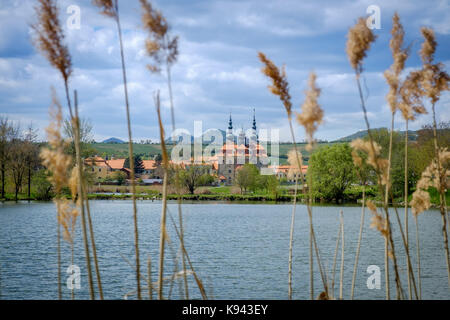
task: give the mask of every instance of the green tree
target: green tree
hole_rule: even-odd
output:
[[[277,196],[278,192],[278,187],[280,183],[275,175],[259,175],[257,181],[257,187],[262,189],[266,191],[267,193],[272,195]]]
[[[40,163],[39,152],[39,147],[36,142],[37,138],[37,130],[32,128],[32,124],[30,124],[25,134],[24,139],[24,144],[26,155],[27,177],[27,192],[28,192],[27,196],[29,200],[31,197],[31,192],[32,176],[34,172]]]
[[[247,192],[247,190],[254,190],[257,186],[257,180],[259,175],[259,171],[257,167],[253,164],[245,164],[237,170],[236,176],[235,179],[235,184],[240,188],[241,192],[241,194]]]
[[[98,154],[98,152],[92,145],[93,139],[93,135],[92,133],[93,127],[89,119],[81,118],[80,123],[80,153],[82,158],[87,158]],[[69,139],[70,143],[66,152],[71,155],[75,158],[76,157],[75,152],[74,137],[73,132],[73,127],[71,122],[69,119],[65,119],[64,124],[63,130],[65,137]]]
[[[134,160],[134,170],[136,174],[139,174],[143,172],[144,170],[144,165],[142,160],[140,156],[139,155],[135,155],[133,156]],[[127,157],[124,163],[124,167],[129,169],[130,167],[130,159],[131,158]]]
[[[49,172],[45,169],[41,169],[37,171],[33,175],[32,179],[32,183],[34,188],[34,195],[36,200],[48,200],[52,199],[53,195],[52,188],[52,184],[48,181],[49,176]]]
[[[161,154],[158,153],[154,158],[155,162],[156,162],[157,166],[160,166],[163,159]]]
[[[127,176],[125,172],[121,171],[115,171],[112,176],[115,181],[116,181],[118,185],[123,185],[126,180]]]
[[[13,147],[11,153],[11,158],[12,160],[9,165],[14,185],[15,201],[17,201],[19,192],[21,189],[24,182],[24,179],[28,165],[28,144],[22,140],[18,139],[12,141]]]
[[[311,155],[309,163],[308,174],[308,179],[309,185],[313,192],[319,194],[328,201],[334,200],[337,204],[344,199],[344,192],[355,180],[355,170],[351,154],[352,148],[347,144],[337,144],[330,146],[325,146],[319,149]]]
[[[8,168],[8,165],[11,159],[11,154],[14,146],[12,141],[18,138],[19,132],[19,126],[15,124],[7,118],[3,117],[0,117],[0,159],[1,183],[1,198],[5,198],[6,172]]]
[[[189,165],[186,169],[178,168],[173,169],[175,170],[172,176],[172,180],[174,184],[178,187],[183,187],[187,188],[190,194],[194,194],[196,188],[204,184],[205,180],[205,170],[204,166],[198,165]]]

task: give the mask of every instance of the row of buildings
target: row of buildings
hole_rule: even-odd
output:
[[[216,177],[218,183],[228,185],[234,184],[235,178],[238,171],[244,164],[251,163],[255,164],[260,170],[264,168],[264,172],[276,175],[280,179],[285,179],[289,182],[293,183],[297,178],[295,174],[290,174],[292,167],[288,165],[270,166],[267,153],[265,149],[259,142],[257,131],[255,114],[253,114],[253,119],[250,138],[246,136],[242,128],[236,136],[233,132],[233,124],[231,114],[228,123],[228,127],[226,131],[226,141],[216,154],[207,158],[203,158],[201,165],[204,166],[204,172]],[[110,176],[117,171],[124,171],[129,178],[130,174],[129,169],[124,167],[125,159],[104,159],[97,156],[92,158],[86,159],[86,163],[90,168],[96,180],[100,181]],[[160,162],[153,160],[143,160],[144,171],[138,177],[149,182],[161,182],[163,175],[163,170]],[[175,163],[187,169],[192,163]],[[302,166],[302,173],[306,175],[307,166]]]

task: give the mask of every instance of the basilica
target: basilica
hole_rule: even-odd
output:
[[[256,165],[260,169],[263,167],[267,167],[268,161],[267,153],[264,147],[260,145],[257,132],[255,112],[254,111],[251,130],[247,130],[247,136],[243,128],[237,130],[236,135],[233,131],[233,124],[231,114],[230,115],[225,142],[217,154],[217,173],[220,181],[225,184],[229,185],[234,184],[234,180],[237,172],[243,165],[248,163]]]

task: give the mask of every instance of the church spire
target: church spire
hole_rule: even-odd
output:
[[[252,129],[255,130],[256,130],[256,122],[255,113],[255,109],[253,109],[253,124]]]
[[[231,111],[230,113],[229,124],[228,129],[231,129],[229,130],[233,129],[232,122]]]

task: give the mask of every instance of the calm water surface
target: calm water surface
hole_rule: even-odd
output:
[[[287,284],[289,234],[292,204],[242,204],[217,202],[183,203],[183,211],[186,247],[194,267],[202,280],[210,298],[221,299],[287,299]],[[0,207],[0,299],[57,299],[56,264],[56,213],[53,203],[2,203]],[[134,260],[134,245],[132,209],[131,201],[102,201],[90,201],[105,299],[120,299],[135,289],[135,275],[130,265]],[[428,299],[450,299],[441,231],[441,219],[438,211],[432,210],[419,216],[422,266],[422,297]],[[370,228],[370,212],[366,214],[360,259],[356,282],[355,297],[361,299],[384,299],[384,242],[379,233]],[[157,271],[161,202],[138,201],[140,247],[143,275],[147,276],[147,260],[151,258],[153,282],[157,280]],[[308,220],[305,206],[299,204],[296,215],[294,241],[293,282],[293,294],[295,299],[309,299],[309,259]],[[339,222],[339,206],[313,207],[313,220],[322,260],[329,273],[331,283],[333,261]],[[361,209],[357,207],[343,207],[345,226],[344,298],[350,298],[350,288],[359,228]],[[75,264],[81,268],[81,289],[75,291],[76,298],[89,298],[85,263],[79,222],[75,242]],[[180,253],[173,225],[168,218],[168,226],[171,243],[167,248],[166,276],[170,277]],[[369,275],[366,271],[369,265],[378,265],[381,270],[381,289],[368,289],[366,282]],[[64,298],[70,299],[70,291],[65,284],[68,276],[65,271],[70,264],[70,246],[63,242],[62,277]],[[171,288],[168,280],[164,289],[165,297],[181,298],[181,280],[176,280]],[[401,237],[396,237],[395,241],[401,272],[405,274],[406,264]],[[414,223],[410,218],[410,237],[414,268],[416,265]],[[190,298],[201,298],[191,276],[189,282]],[[321,291],[321,279],[317,271],[314,280],[315,296]],[[169,203],[169,214],[178,221],[177,203]],[[339,253],[336,274],[336,294],[338,294],[340,259]],[[406,279],[402,278],[402,284],[407,292]],[[393,285],[391,295],[395,298],[395,289]],[[403,210],[399,211],[403,222]],[[128,298],[135,298],[132,292]]]

